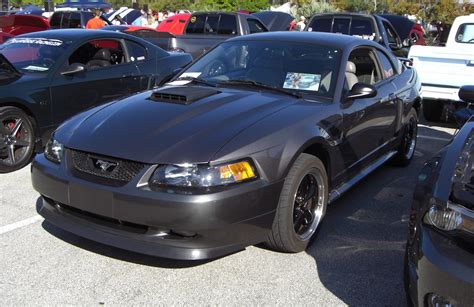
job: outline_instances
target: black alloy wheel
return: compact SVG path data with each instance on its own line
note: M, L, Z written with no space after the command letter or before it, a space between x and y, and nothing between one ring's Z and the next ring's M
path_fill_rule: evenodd
M326 170L322 161L313 155L305 154L301 154L296 160L290 170L285 180L280 197L271 232L269 235L266 243L273 249L283 252L299 252L304 251L318 229L325 214L328 198L328 180Z
M322 217L323 204L318 201L321 187L323 186L318 183L317 174L313 172L306 175L301 181L294 199L293 222L295 232L301 240L306 240L311 237L318 225Z
M29 117L23 112L17 108L11 107L0 108L0 173L5 173L17 170L25 166L30 162L34 152L34 145L35 135L32 123Z
M407 166L411 161L414 155L416 147L417 141L417 136L418 120L416 110L412 108L409 113L407 118L407 122L404 128L404 132L400 146L397 153L392 160L395 165L400 166Z

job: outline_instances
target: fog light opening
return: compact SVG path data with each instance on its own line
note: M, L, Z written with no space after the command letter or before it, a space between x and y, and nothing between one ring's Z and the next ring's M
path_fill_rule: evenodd
M444 297L434 293L432 293L427 295L427 306L432 307L452 307L453 305L445 298Z

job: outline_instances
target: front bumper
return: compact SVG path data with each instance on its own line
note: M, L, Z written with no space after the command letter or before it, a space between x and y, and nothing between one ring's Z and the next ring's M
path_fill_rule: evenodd
M31 166L33 187L43 196L37 207L39 214L52 224L83 237L112 246L145 254L174 259L193 260L213 258L225 255L263 241L271 229L283 182L270 184L262 180L237 185L216 193L199 195L187 195L153 191L137 188L138 178L121 187L113 187L87 181L73 176L64 165L57 165L45 159L43 155L38 155ZM145 170L136 177L141 177Z
M474 306L474 255L457 246L449 239L424 225L419 225L418 229L419 233L416 239L417 243L413 245L418 248L408 248L408 269L408 283L409 294L413 302L418 306L430 306L429 302L432 297L437 296L439 301L456 306Z

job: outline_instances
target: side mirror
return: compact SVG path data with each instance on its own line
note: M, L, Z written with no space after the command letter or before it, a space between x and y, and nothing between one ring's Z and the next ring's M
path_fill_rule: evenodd
M458 94L459 96L459 98L468 103L474 103L474 85L467 85L461 87Z
M374 97L377 95L377 91L372 85L361 83L356 83L349 92L346 98L347 100L352 99L369 98Z
M73 63L63 71L62 70L61 75L65 76L69 76L80 73L86 71L86 67L82 64L78 63Z
M401 49L402 48L402 44L400 43L389 43L389 46L392 51L396 51Z

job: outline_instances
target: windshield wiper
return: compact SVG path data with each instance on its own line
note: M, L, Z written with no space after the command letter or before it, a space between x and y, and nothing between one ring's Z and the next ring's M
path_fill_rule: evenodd
M189 81L192 83L201 84L213 87L216 87L216 84L205 80L200 78L193 77L187 76L189 77L181 77L174 80L175 81Z
M251 80L225 80L227 81L222 81L217 84L230 85L245 85L252 86L263 89L274 91L288 95L298 98L302 98L304 97L300 94L295 92L291 92L281 88L276 87L263 83Z

